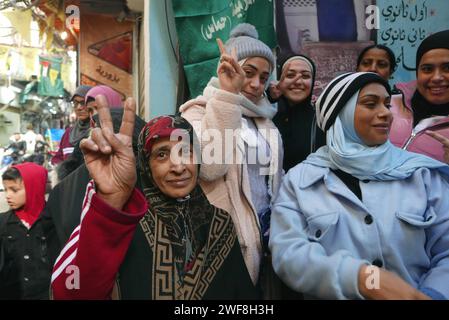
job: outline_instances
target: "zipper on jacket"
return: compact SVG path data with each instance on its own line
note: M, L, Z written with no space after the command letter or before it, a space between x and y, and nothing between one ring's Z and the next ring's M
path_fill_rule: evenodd
M254 204L253 206L252 199L248 199L248 198L243 189L243 174L244 166L243 164L239 166L241 167L240 171L240 184L239 182L240 187L240 191L246 200L252 212L258 227L259 233L260 235L261 233L260 223L259 220L258 215L256 210L253 210ZM246 153L245 156L246 157ZM246 162L246 158L245 159Z
M444 122L442 123L438 123L421 130L422 131L417 131L416 132L415 127L412 131L411 135L407 140L403 147L402 148L403 150L407 150L408 147L419 134L426 131L433 131L449 127L449 122Z
M253 214L252 214L255 219L258 229L261 241L262 241L261 228L256 208L255 208L251 198L249 200L243 189L243 174L244 166L246 166L246 171L248 175L249 180L249 176L247 168L247 160L248 160L245 145L243 148L244 155L244 159L242 164L240 164L240 177L239 181L240 191L246 200ZM253 123L255 126L257 131L259 129L256 122L254 120Z
M244 164L240 164L240 184L239 182L240 187L240 191L246 200L252 212L253 219L255 219L258 231L261 250L262 256L264 253L264 249L263 240L262 229L260 224L259 217L257 211L252 202L252 199L248 199L248 198L243 189L243 172L245 164L247 167L247 158L246 149L245 151L245 157ZM249 175L247 170L248 178L249 180ZM257 124L256 127L257 129ZM260 273L260 268L259 271Z
M412 141L413 141L417 134L418 133L413 130L412 131L411 135L408 139L405 144L402 148L403 150L407 150L408 147Z
M259 233L260 240L262 241L262 237L260 224L257 212L255 208L253 209L254 206L252 202L252 199L248 199L248 198L243 189L243 172L245 164L247 167L247 156L246 151L245 149L244 156L245 158L242 164L240 164L240 177L239 181L240 191L246 200L252 212L252 215L256 222L256 223ZM260 243L263 244L263 242ZM248 178L249 180L249 175Z

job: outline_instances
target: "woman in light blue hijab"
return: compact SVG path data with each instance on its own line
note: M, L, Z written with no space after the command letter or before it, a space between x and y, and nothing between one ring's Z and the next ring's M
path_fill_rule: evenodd
M326 133L327 145L322 148L308 158L305 162L334 169L339 169L356 177L360 180L394 180L407 178L418 168L424 167L429 168L436 168L448 172L448 167L439 162L427 157L404 151L392 145L388 139L388 130L382 130L382 124L388 124L388 129L391 125L392 113L384 111L383 117L388 117L388 120L380 120L377 124L379 128L372 132L380 131L380 143L369 145L356 133L354 120L360 89L351 96L347 102L343 99L356 88L361 88L360 85L373 83L384 87L386 104L385 109L389 109L390 98L391 94L388 84L383 82L371 73L360 72L358 73L347 73L333 80L317 101L317 114L322 129L324 130L323 121L329 126L329 122L324 115L336 116L333 124ZM340 95L329 95L329 87L336 92L340 90ZM345 106L341 109L335 108L338 104Z
M275 271L286 284L308 297L333 299L449 299L449 196L449 167L430 158L398 149L389 142L388 136L392 121L390 109L390 89L385 80L373 73L348 73L335 78L325 89L317 101L317 118L319 127L326 132L327 144L300 164L289 171L284 180L272 212L270 244Z

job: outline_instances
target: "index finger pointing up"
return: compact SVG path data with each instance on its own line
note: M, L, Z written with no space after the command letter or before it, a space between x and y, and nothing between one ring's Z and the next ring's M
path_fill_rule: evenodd
M120 134L126 135L127 136L132 137L134 129L135 120L136 106L135 100L133 98L129 97L125 102L124 106L124 110L120 130Z
M220 38L217 38L216 40L219 48L220 54L221 55L227 52L226 51L226 50L222 41Z
M103 95L98 95L95 99L97 106L97 110L99 118L101 128L103 129L105 128L109 128L113 133L113 125L112 120L109 109L108 103L106 97Z
M425 133L433 138L443 144L444 147L449 147L449 139L442 135L432 131L428 130L427 129Z
M237 48L235 47L231 50L231 54L232 58L236 61L238 61Z

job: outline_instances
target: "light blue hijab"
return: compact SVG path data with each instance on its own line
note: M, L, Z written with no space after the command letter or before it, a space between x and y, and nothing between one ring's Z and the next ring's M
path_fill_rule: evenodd
M413 174L417 169L422 168L437 169L449 175L449 166L443 163L423 155L409 152L396 147L388 140L384 144L374 147L370 147L363 143L356 133L354 125L354 115L358 97L360 91L357 91L346 104L336 118L335 122L328 130L326 135L327 141L327 145L322 147L308 157L304 162L318 166L325 167L335 170L339 169L361 180L376 180L381 181L405 179Z

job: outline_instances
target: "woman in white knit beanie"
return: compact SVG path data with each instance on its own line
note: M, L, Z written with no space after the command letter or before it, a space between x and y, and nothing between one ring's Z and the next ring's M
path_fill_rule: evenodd
M264 284L271 262L262 262L264 256L269 258L268 239L271 210L271 203L278 191L282 174L282 143L279 132L271 120L277 111L269 102L264 93L275 64L273 53L267 45L258 39L258 34L254 26L247 24L240 24L231 31L229 40L224 44L217 38L221 56L217 71L217 77L211 78L202 95L186 103L179 108L183 116L193 125L201 143L202 157L200 183L210 202L216 206L229 212L233 218L244 258L253 283L261 285L265 297L275 297L267 293L270 289ZM236 137L228 141L229 135ZM212 160L210 149L214 150Z

